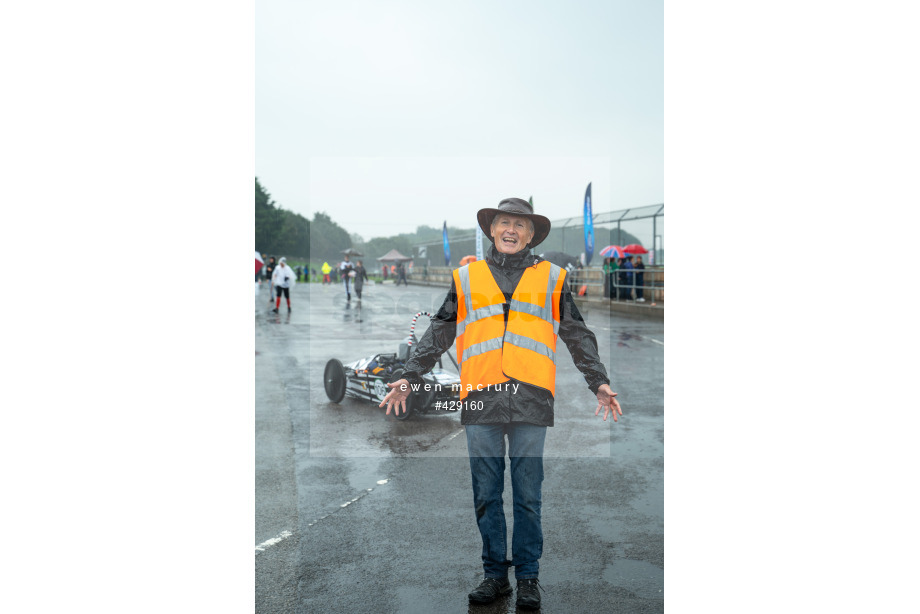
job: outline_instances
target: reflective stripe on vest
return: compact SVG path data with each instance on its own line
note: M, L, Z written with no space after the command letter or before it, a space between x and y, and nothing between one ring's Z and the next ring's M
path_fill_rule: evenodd
M526 269L510 301L507 325L505 321L503 305L505 298L484 261L479 261L455 270L455 282L458 292L457 348L463 387L461 399L468 394L468 384L484 386L508 381L509 376L529 384L555 392L555 345L559 327L558 304L565 273L560 267L546 261ZM537 303L530 302L531 297L536 297Z
M502 337L498 337L478 343L466 348L463 353L463 361L474 356L493 350L500 350L502 347Z
M458 271L461 284L457 287L462 287L467 317L461 321L458 319L456 336L458 337L463 334L467 325L472 322L495 315L503 315L504 311L501 303L483 306L474 311L472 308L472 297L469 290L470 284L468 267L461 267Z
M542 307L529 302L515 300L512 296L510 309L516 311L539 317L553 324L553 333L558 334L559 323L553 316L553 304L551 301L553 293L561 273L561 268L554 264L550 263L550 274L548 280L546 292L546 301Z
M551 359L555 365L555 351L551 349L546 345L533 339L516 334L517 333L506 332L504 339L504 343L512 344L522 348L534 351Z

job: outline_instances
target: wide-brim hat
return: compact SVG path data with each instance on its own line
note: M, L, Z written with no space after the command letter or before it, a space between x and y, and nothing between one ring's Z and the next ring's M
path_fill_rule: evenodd
M528 201L518 198L506 198L500 202L497 208L483 208L477 212L477 220L485 236L491 241L491 224L496 215L502 213L524 217L530 219L534 225L534 235L528 246L532 248L538 245L545 240L551 229L551 221L542 215L534 214L532 205Z

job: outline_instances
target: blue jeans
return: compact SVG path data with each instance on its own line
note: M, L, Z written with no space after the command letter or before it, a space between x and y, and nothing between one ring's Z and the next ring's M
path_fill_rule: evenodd
M543 542L541 522L541 493L543 477L543 455L546 427L523 423L465 425L471 470L475 513L483 544L482 555L485 578L507 578L509 566L514 566L516 579L537 578ZM504 484L505 458L505 434L508 439L508 455L510 459L513 496L513 527L512 560L507 560L507 535L502 496Z

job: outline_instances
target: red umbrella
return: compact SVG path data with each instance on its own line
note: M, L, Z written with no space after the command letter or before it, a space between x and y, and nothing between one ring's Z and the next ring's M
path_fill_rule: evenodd
M647 254L648 250L638 244L629 244L631 245L624 246L623 250L631 255L636 254Z
M258 273L259 271L262 267L264 263L261 256L258 251L255 251L255 273Z

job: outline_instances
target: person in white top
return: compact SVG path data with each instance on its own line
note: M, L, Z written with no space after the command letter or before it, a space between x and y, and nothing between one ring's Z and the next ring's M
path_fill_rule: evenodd
M344 281L345 288L348 302L351 297L350 293L349 284L355 276L354 264L350 262L348 253L344 257L344 261L340 263L339 272L340 276Z
M277 297L275 307L272 311L278 313L282 294L286 297L288 313L291 311L290 297L289 290L294 281L294 272L286 263L286 258L282 257L279 262L278 266L274 269L272 276L272 285L275 289Z

